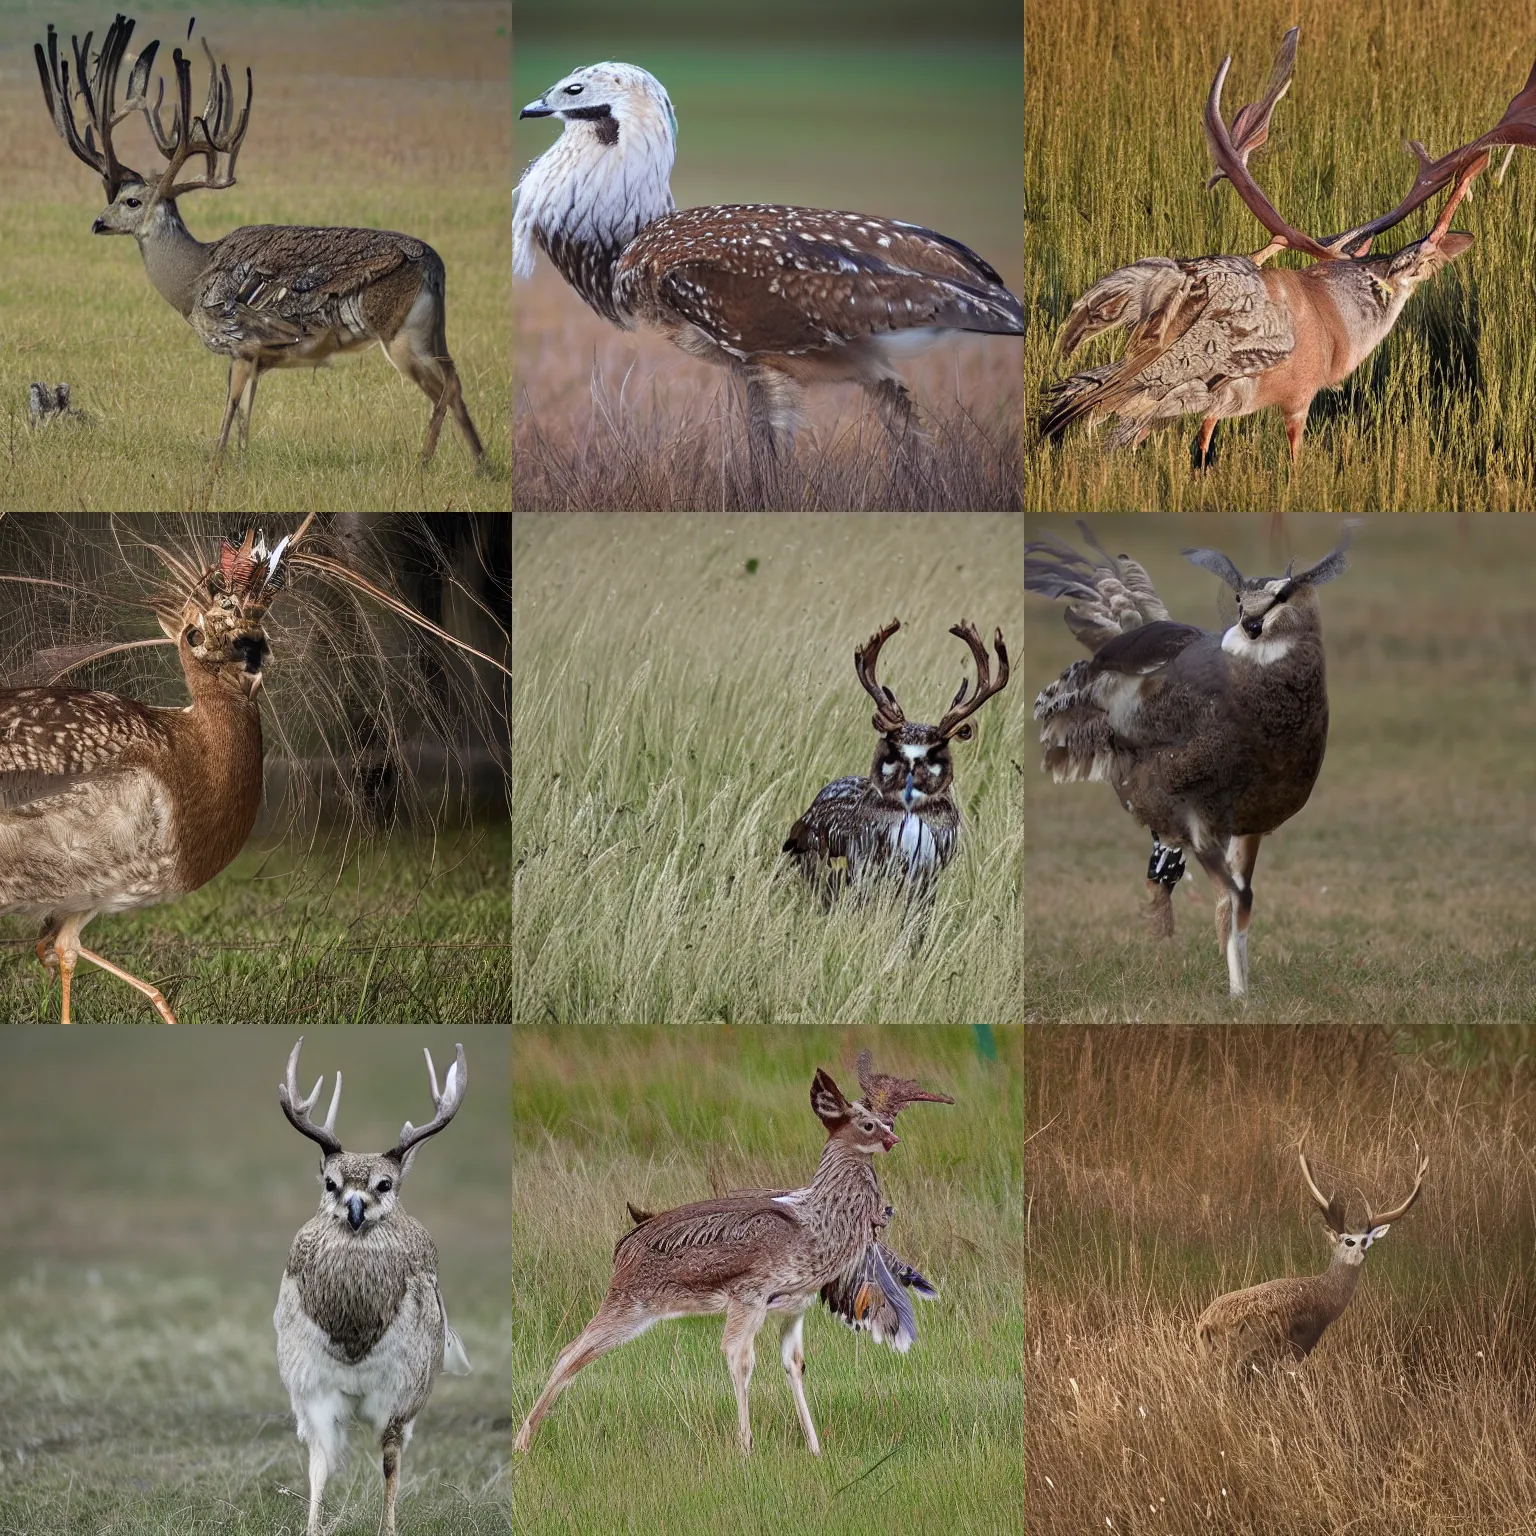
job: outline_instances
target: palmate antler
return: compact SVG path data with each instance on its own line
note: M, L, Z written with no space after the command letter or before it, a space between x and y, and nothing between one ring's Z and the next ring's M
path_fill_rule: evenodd
M1329 262L1364 255L1373 237L1398 223L1438 191L1449 185L1451 193L1426 242L1437 247L1449 230L1451 218L1475 178L1488 163L1492 149L1502 145L1536 146L1536 65L1522 90L1514 97L1497 125L1476 139L1433 161L1415 140L1409 144L1421 167L1407 197L1393 210L1341 234L1319 240L1287 222L1274 207L1248 170L1248 156L1267 140L1272 113L1289 88L1300 28L1287 31L1273 63L1269 87L1262 101L1242 107L1229 129L1221 114L1221 95L1232 60L1228 54L1214 77L1204 113L1206 137L1216 169L1206 186L1229 179L1238 195L1272 237L1270 245L1253 257L1256 263L1285 248Z

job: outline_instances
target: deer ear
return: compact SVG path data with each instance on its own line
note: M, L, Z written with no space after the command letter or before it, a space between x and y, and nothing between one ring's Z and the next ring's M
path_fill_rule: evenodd
M811 1090L811 1105L815 1113L830 1129L843 1122L851 1113L851 1106L830 1076L823 1069L818 1069Z
M1372 1227L1366 1235L1369 1241L1373 1243L1384 1237L1389 1230L1390 1224L1384 1224Z

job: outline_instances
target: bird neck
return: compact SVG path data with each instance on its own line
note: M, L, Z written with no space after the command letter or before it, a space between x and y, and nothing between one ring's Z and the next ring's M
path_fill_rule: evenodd
M154 208L143 229L135 234L149 280L163 298L185 318L189 317L193 306L196 282L206 265L209 247L192 236L182 221L174 200L162 200Z
M590 307L614 323L622 323L612 297L613 271L624 248L648 225L676 208L668 183L675 153L670 128L659 115L628 115L598 123L568 121L560 138L529 167L518 187L513 223L513 266L517 275L532 276L536 249L542 249L562 275Z

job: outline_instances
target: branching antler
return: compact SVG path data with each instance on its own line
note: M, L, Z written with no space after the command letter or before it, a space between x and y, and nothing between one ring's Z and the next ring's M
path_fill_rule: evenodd
M968 644L975 660L977 672L975 692L967 699L970 683L964 679L950 706L938 724L939 734L945 739L969 740L975 730L967 721L986 700L1003 690L1009 679L1009 659L1000 629L995 631L994 644L1000 669L995 682L991 679L988 651L979 633L970 621L963 620L948 631Z
M193 190L226 188L235 184L235 163L248 126L253 94L252 73L246 68L247 95L237 122L234 115L233 92L228 67L218 63L204 38L202 44L210 75L208 94L202 113L194 117L191 108L191 61L178 47L172 56L176 82L171 129L167 132L160 115L165 93L165 80L159 80L154 105L149 104L146 93L141 107L157 147L168 163L159 180L158 196L169 201ZM189 159L201 157L205 168L200 178L184 181L175 180Z
M915 1102L931 1102L953 1104L952 1097L926 1091L915 1081L873 1071L871 1051L865 1049L857 1057L857 1068L862 1101L866 1107L890 1121L908 1104Z
M297 1067L303 1040L300 1036L288 1059L285 1082L278 1085L279 1100L286 1116L295 1129L318 1144L328 1157L344 1150L334 1131L342 1084L341 1074L338 1069L332 1100L323 1125L315 1125L309 1112L318 1100L323 1084L323 1073L307 1099L300 1096L297 1079Z
M1367 1229L1387 1225L1401 1218L1414 1205L1422 1190L1423 1182L1428 1166L1428 1156L1421 1153L1419 1145L1415 1141L1415 1155L1417 1162L1417 1168L1415 1180L1412 1190L1404 1200L1386 1212L1372 1214L1368 1203L1366 1207L1367 1217Z
M467 1080L467 1068L463 1047L460 1043L456 1048L456 1058L448 1070L444 1084L440 1092L434 1065L429 1050L424 1050L428 1069L435 1114L430 1122L418 1128L406 1120L395 1148L383 1155L402 1164L417 1145L442 1131L453 1118L462 1102Z
M904 713L892 692L878 683L875 670L877 659L884 642L900 629L900 619L893 619L890 624L879 630L862 648L855 651L855 669L860 683L876 702L877 709L872 722L876 730L887 735L900 730L905 723Z

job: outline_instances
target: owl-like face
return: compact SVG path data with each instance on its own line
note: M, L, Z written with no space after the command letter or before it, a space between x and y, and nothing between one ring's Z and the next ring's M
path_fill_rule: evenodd
M933 726L907 723L900 730L880 737L875 754L870 776L883 800L913 813L949 789L953 774L950 745Z
M391 1158L375 1155L341 1152L325 1159L320 1176L322 1191L319 1214L335 1221L339 1227L357 1234L387 1218L395 1209L399 1184L403 1176L402 1166Z
M176 640L185 668L189 663L217 676L224 684L253 699L263 684L262 668L269 649L263 626L265 604L250 603L230 594L219 594L207 602L190 601L183 609L177 631L164 625L167 635Z

